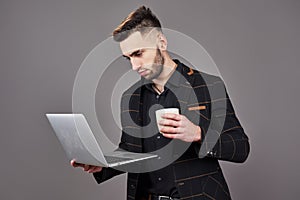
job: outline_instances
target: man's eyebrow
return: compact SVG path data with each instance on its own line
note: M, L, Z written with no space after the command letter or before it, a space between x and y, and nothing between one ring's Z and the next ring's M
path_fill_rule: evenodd
M129 56L124 55L122 56L126 58L134 56L136 54L140 51L142 50L140 49L139 49L135 51L130 54L129 55Z

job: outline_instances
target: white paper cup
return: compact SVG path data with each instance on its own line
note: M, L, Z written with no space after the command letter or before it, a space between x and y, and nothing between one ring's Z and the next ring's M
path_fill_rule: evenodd
M162 109L155 111L156 117L156 121L158 128L159 132L160 130L163 126L159 125L159 123L162 119L161 115L166 113L170 113L179 114L179 109L177 108L164 108L166 109Z

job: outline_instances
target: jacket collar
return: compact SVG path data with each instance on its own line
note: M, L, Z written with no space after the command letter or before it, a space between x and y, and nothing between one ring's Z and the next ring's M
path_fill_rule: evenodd
M175 73L171 76L169 81L171 85L175 86L174 89L175 94L180 102L181 112L182 114L185 113L187 105L188 104L192 89L191 89L194 82L194 78L193 74L195 73L193 69L185 65L175 58L174 61L177 64L176 71L180 73ZM146 79L142 77L138 84L139 85L137 89L134 93L140 96L141 99L141 91L143 87L144 89L143 85L150 84L152 84L152 81L146 80ZM140 103L138 103L133 106L137 108L138 111L140 108Z

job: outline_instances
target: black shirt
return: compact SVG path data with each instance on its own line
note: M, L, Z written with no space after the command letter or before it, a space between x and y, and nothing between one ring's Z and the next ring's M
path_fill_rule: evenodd
M153 88L153 83L144 80L144 84L141 91L142 98L142 107L141 105L142 116L143 134L145 137L143 140L143 150L145 153L152 152L161 148L168 144L171 140L171 139L164 137L158 130L155 118L155 110L163 108L180 108L179 103L175 95L172 91L174 87L179 87L180 74L182 74L177 70L182 70L182 68L177 66L176 70L180 73L173 73L166 84L163 92L159 95ZM175 177L174 177L172 165L170 165L158 170L141 174L139 182L142 190L144 194L148 194L148 193L168 196L175 197L179 198L178 192L175 183ZM163 159L163 157L159 157L159 159Z

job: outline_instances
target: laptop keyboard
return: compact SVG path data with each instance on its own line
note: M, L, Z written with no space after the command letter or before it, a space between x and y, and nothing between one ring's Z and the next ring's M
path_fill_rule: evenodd
M125 161L132 160L132 158L117 157L109 156L104 156L108 164L109 163L115 163Z

